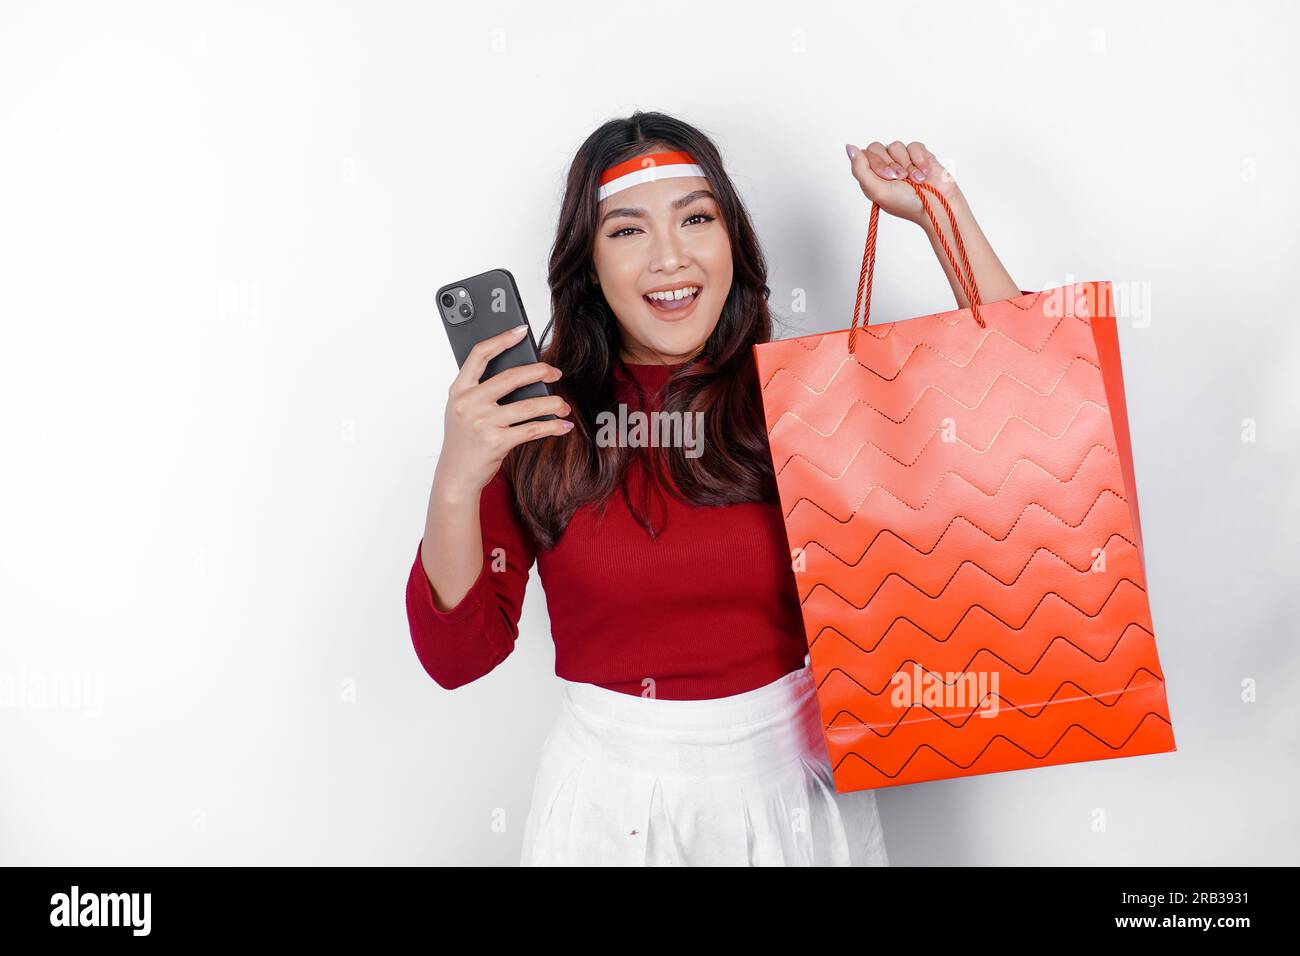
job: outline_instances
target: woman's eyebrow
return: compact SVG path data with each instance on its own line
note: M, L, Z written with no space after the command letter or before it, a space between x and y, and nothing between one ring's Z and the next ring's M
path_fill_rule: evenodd
M607 211L600 221L601 226L609 219L621 216L640 218L646 218L646 209L639 207L622 207ZM679 209L701 198L710 198L717 201L713 193L707 189L697 189L675 200L671 204L674 209Z

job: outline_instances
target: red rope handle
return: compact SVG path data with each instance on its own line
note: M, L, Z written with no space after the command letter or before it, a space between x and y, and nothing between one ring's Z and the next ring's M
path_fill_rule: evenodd
M953 211L944 196L933 185L908 179L933 226L961 287L968 299L974 319L981 328L987 327L980 313L981 304L976 283ZM873 202L870 216L868 234L855 302L853 322L850 328L848 343L849 351L855 353L858 327L858 315L861 308L863 329L869 324L869 313L876 252L876 240L879 216L879 205ZM935 214L925 197L924 191L929 191L936 196L948 217L965 272L959 267Z

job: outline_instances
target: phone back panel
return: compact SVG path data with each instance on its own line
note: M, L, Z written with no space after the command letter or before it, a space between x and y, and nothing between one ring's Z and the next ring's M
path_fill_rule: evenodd
M460 281L447 284L438 290L435 302L458 365L462 367L475 343L528 321L515 280L507 269L494 269ZM539 353L530 325L527 334L521 341L489 360L480 381L487 379L506 369L539 362ZM545 382L533 382L515 389L497 401L505 405L525 398L546 396L552 394ZM473 315L467 321L451 322L441 297L451 291L458 299L452 308L457 311L466 299L471 306ZM550 420L557 416L547 414L530 420ZM461 289L468 295L460 296Z

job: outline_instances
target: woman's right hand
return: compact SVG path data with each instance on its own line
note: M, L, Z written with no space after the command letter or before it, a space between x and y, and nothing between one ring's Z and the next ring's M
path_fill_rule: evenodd
M555 395L528 398L502 405L497 400L522 386L536 381L555 382L562 376L560 370L542 361L507 369L479 382L490 360L522 340L526 326L521 325L481 341L473 347L449 389L445 413L444 440L433 483L447 495L461 500L478 494L496 474L507 453L518 444L546 436L567 434L574 424L562 418L533 422L527 420L544 414L568 415L572 409L562 397Z

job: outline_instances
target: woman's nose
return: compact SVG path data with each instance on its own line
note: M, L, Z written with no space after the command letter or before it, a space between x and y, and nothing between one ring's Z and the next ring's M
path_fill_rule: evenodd
M656 234L652 244L652 261L665 269L677 268L687 256L687 251L679 236L673 231L661 234Z

